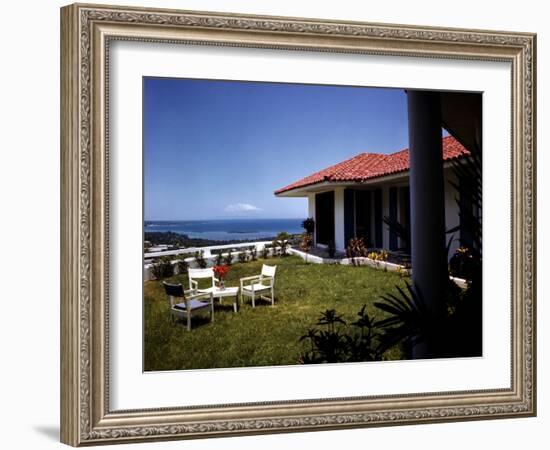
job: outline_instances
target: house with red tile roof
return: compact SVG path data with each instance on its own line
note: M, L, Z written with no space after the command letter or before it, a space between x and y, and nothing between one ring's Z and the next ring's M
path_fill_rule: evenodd
M277 197L307 197L309 216L315 219L314 243L319 246L327 246L332 240L337 250L343 251L352 237L362 237L369 248L377 248L410 254L410 238L401 237L388 223L399 223L407 233L410 233L409 156L409 150L405 149L391 154L363 153L307 176L275 191ZM471 154L461 143L452 136L442 138L442 153L444 169L446 229L453 229L460 225L459 210L457 200L460 196L455 187L458 183L451 167L453 160L467 157ZM449 254L453 254L455 249L460 245L458 238L453 240Z

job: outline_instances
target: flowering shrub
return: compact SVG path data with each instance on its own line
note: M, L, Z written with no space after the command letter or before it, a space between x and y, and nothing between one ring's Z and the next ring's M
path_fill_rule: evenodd
M410 277L411 277L412 274L410 268L406 267L398 266L396 272L401 278Z
M311 233L305 232L303 234L299 245L301 250L303 250L306 254L306 264L307 262L307 255L310 251L313 244L313 238Z
M299 246L300 246L300 249L307 253L310 251L313 243L313 239L311 234L306 232L307 233L303 233Z
M348 246L346 249L346 256L350 259L353 266L359 266L361 261L355 258L367 257L367 249L365 246L363 238L353 238L349 240Z
M366 254L366 249L363 238L353 238L349 240L348 247L346 248L346 252L348 257L364 257Z
M375 261L387 261L388 255L387 251L383 250L379 252L373 251L367 254L367 257Z

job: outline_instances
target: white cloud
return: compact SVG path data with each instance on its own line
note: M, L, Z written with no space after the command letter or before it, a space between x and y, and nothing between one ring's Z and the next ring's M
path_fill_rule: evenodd
M230 204L225 207L225 212L234 213L243 213L250 212L261 211L262 209L250 204L244 203L238 203L234 204Z

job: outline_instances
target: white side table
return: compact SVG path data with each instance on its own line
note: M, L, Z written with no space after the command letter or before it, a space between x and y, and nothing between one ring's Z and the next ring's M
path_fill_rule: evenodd
M238 301L239 287L225 287L224 289L216 288L212 293L213 298L219 298L221 304L221 299L225 297L234 297L233 302L233 306L234 312L237 312L238 305Z

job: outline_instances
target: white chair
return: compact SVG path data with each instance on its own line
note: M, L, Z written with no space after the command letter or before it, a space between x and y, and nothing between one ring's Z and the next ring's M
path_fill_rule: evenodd
M164 282L163 283L169 304L172 316L184 317L187 321L187 330L191 331L191 319L192 315L201 311L205 311L210 310L211 321L214 321L214 305L212 293L199 293L195 291L184 291L182 284L175 284ZM202 301L198 299L208 299L208 301Z
M202 293L211 293L217 290L218 288L217 284L219 281L215 276L213 268L209 268L199 269L190 268L188 271L189 282L189 286L192 291L196 291ZM203 279L211 279L211 286L204 288L199 289L199 281L197 281Z
M277 266L270 266L263 263L261 274L255 276L245 277L240 279L240 292L241 304L243 300L243 296L251 297L252 301L252 306L255 307L255 298L261 298L271 302L272 306L274 306L274 291L275 275ZM267 296L263 294L271 294Z

